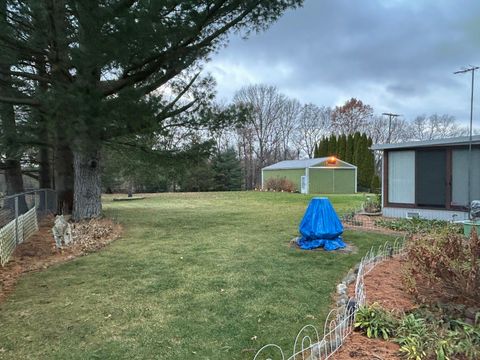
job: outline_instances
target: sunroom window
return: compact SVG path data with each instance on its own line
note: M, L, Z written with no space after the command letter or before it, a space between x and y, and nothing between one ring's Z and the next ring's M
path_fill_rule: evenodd
M456 149L452 151L452 205L468 206L468 173L469 161L468 149ZM472 169L470 186L471 184L471 200L480 200L480 149L472 149L472 164L471 169Z
M388 201L391 203L396 203L415 204L415 151L395 151L389 153L388 162Z

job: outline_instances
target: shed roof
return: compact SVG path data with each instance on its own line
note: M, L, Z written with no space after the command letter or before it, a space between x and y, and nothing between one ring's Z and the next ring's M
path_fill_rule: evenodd
M469 136L464 136L460 137L448 138L431 140L421 141L416 141L400 143L392 144L376 144L371 147L372 150L389 150L393 149L414 148L426 147L445 146L468 145L469 141ZM472 144L480 144L480 135L472 136Z
M328 157L321 157L323 158L318 158L298 160L287 160L279 162L263 168L262 170L274 170L297 169L301 169L313 167L320 166L330 158ZM339 159L336 160L343 166L340 167L349 167L354 168L355 166Z

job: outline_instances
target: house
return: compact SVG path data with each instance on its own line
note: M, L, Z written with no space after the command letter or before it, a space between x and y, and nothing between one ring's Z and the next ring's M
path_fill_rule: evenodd
M382 182L383 215L387 217L420 217L429 219L452 220L463 220L468 219L468 207L471 200L480 200L480 135L472 137L472 150L469 156L469 137L460 137L445 139L411 142L396 144L380 144L372 146L372 150L383 151L382 169L383 173ZM468 180L469 166L471 175Z
M266 190L268 180L274 178L280 179L285 178L293 182L297 190L305 194L312 193L324 194L333 193L340 193L345 194L357 192L357 167L334 157L325 157L302 160L290 160L282 161L266 167L262 168L262 188Z

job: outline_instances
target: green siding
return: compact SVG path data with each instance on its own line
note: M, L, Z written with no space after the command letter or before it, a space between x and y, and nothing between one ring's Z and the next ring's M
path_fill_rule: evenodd
M355 169L318 169L310 168L309 171L310 178L309 179L309 192L315 194L315 193L322 194L335 193L342 194L355 193Z
M335 178L335 193L340 193L344 194L355 193L355 169L338 169L333 171L336 173L334 174Z
M313 194L328 193L333 193L333 170L329 169L317 169L309 168L309 192Z
M297 192L301 190L301 176L305 176L305 169L285 169L283 170L263 170L263 183L265 186L269 178L285 178L291 181L295 184Z

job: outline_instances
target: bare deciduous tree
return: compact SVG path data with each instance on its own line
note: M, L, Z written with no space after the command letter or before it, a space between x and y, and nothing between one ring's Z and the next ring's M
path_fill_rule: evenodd
M339 134L352 134L356 132L364 132L366 127L373 117L373 108L354 98L352 98L343 105L335 108L332 114L332 125L335 132Z
M318 144L322 137L329 133L331 129L331 116L332 112L330 108L324 107L319 107L311 103L305 105L302 109L296 131L296 144L301 151L306 154L309 158L313 158L315 147Z
M374 116L371 120L367 125L365 130L368 136L371 137L374 144L385 143L389 141L392 143L396 143L408 140L412 138L412 128L407 120L400 118L393 118L390 125L390 135L389 132L389 119L383 116Z
M296 128L301 114L302 108L301 104L298 100L294 99L287 99L284 103L283 109L278 126L278 133L280 149L280 158L277 160L285 160L293 158L299 155L297 150L292 147L292 143Z
M441 115L433 114L429 116L423 115L418 116L412 121L411 126L412 140L428 140L467 135L468 133L468 129L459 126L453 116L446 114Z
M234 101L237 105L248 107L250 110L247 123L241 133L246 133L249 135L250 147L254 154L257 161L255 172L255 178L254 182L255 186L259 184L260 180L260 169L267 164L267 159L272 156L279 143L278 129L284 115L285 104L287 100L286 96L278 92L276 86L260 85L254 85L242 88L235 94Z

